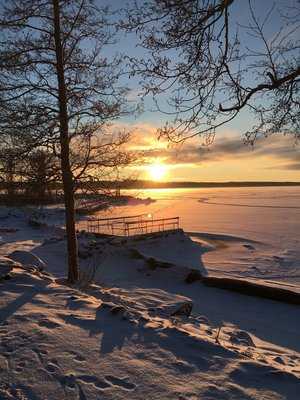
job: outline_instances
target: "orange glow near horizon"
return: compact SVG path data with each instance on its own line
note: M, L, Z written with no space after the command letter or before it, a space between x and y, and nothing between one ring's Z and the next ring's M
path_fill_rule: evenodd
M178 145L173 144L161 139L157 141L157 132L158 124L142 123L119 127L128 130L132 129L134 133L128 146L129 150L141 155L141 160L134 165L128 167L128 173L133 175L142 180L150 180L159 182L170 181L218 182L237 181L291 181L300 182L299 145L296 144L293 135L271 135L267 138L262 137L258 139L254 146L247 146L242 139L244 132L228 128L219 132L211 146L203 146L202 139L196 137Z
M161 163L157 162L158 163L152 164L148 167L148 173L150 178L155 181L160 181L166 176L167 172L167 166Z

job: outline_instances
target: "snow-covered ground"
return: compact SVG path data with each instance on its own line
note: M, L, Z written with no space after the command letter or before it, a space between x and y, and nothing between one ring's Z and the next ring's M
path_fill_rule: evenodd
M62 284L61 278L66 274L66 245L63 232L59 227L63 213L53 207L41 220L46 224L38 228L28 224L28 210L11 210L2 208L0 215L0 256L7 256L17 250L32 251L46 263L46 273L15 267L11 279L0 281L0 399L34 400L39 399L141 399L145 400L168 399L188 400L209 399L298 399L300 390L300 311L299 306L248 296L205 286L198 281L188 285L185 280L191 269L196 269L203 274L224 273L222 267L214 271L205 261L208 255L239 246L250 252L257 251L259 238L250 238L239 232L190 229L198 243L193 242L188 235L180 233L144 240L108 239L79 235L81 281L78 288L70 288ZM299 291L298 284L281 280L280 285ZM190 316L175 315L177 310L189 310L191 304L193 308Z

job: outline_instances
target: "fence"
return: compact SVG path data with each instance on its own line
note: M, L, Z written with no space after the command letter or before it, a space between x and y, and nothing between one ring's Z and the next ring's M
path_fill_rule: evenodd
M139 215L109 218L95 219L87 221L87 231L91 233L110 234L112 235L127 236L144 234L179 229L179 217L165 218L154 219L152 215L144 214Z

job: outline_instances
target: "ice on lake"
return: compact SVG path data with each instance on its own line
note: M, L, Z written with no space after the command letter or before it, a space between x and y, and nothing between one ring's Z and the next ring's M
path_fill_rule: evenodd
M270 280L290 282L300 285L300 187L248 187L243 188L163 189L152 189L140 191L130 191L130 193L142 197L151 197L157 201L147 205L143 204L118 207L108 212L98 213L102 216L129 215L144 213L152 214L154 218L180 216L180 225L185 231L190 233L194 240L209 242L215 250L206 253L203 257L204 266L212 273L221 272L225 274L260 278Z

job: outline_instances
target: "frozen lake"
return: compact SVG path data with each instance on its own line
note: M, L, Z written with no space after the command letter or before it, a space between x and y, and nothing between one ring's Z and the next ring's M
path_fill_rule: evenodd
M208 271L227 273L231 275L245 276L278 281L300 285L300 187L254 187L248 188L170 189L155 189L139 191L127 191L140 197L150 197L157 201L147 205L132 205L114 208L109 212L100 212L100 216L131 215L145 213L152 214L154 218L180 216L180 226L187 232L191 232L194 240L207 241L215 250L203 255L203 262Z

